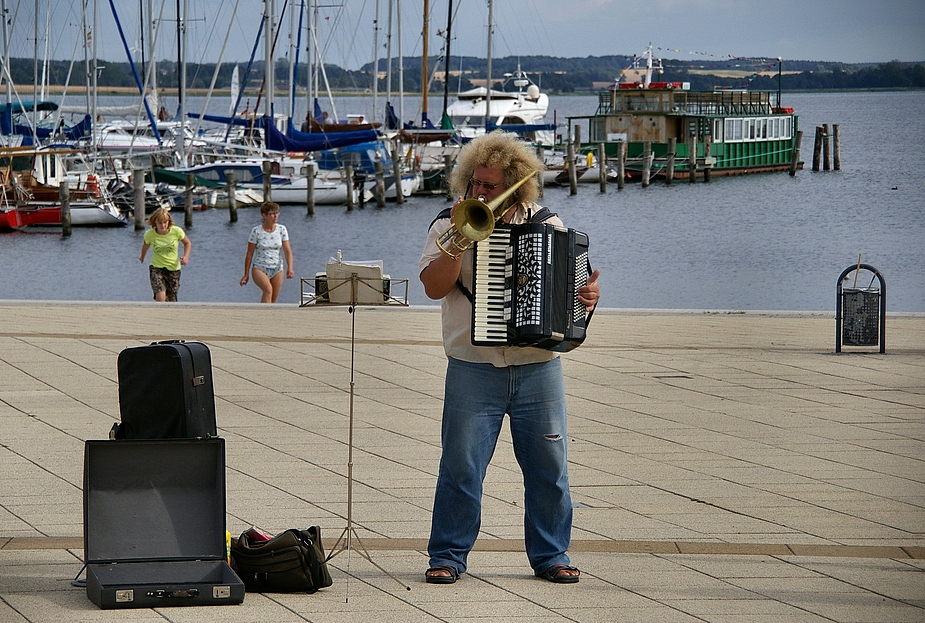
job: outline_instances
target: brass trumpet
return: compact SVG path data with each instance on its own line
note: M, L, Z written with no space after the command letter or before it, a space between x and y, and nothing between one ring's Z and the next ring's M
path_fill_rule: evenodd
M436 239L437 246L446 254L454 259L458 259L473 243L488 238L492 233L497 222L501 220L514 205L505 205L506 200L522 185L532 178L537 173L530 173L487 204L484 197L465 199L456 206L453 214L452 225Z

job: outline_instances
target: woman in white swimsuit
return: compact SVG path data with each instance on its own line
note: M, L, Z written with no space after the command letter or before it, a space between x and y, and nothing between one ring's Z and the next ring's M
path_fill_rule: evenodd
M278 223L279 205L273 202L266 202L261 207L262 224L254 227L249 236L244 266L244 274L240 282L241 287L246 285L251 274L254 282L262 290L261 303L276 303L283 283L284 264L280 253L281 249L285 257L286 279L294 278L293 257L286 227Z

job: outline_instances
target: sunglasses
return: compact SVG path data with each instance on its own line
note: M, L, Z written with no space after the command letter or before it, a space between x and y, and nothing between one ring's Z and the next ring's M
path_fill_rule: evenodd
M470 178L469 182L472 188L481 187L487 191L492 191L501 186L503 184L495 183L490 183L484 182L475 178Z

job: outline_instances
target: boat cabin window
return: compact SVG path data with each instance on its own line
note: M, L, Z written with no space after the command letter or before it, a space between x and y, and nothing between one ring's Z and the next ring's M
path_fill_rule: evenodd
M727 142L745 142L782 139L786 140L792 138L792 117L787 116L783 117L759 118L727 118L724 122L724 138L719 139L719 131L716 132L717 139ZM719 122L717 122L717 131L719 128Z
M196 173L197 176L210 181L220 181L219 171L214 169L207 169Z
M481 127L485 125L485 116L476 116L460 115L458 116L452 116L451 119L454 127L472 126Z
M16 156L12 157L12 163L10 157L5 156L0 158L0 167L9 168L13 171L31 171L33 168L33 161L31 156Z
M662 110L662 99L660 93L644 92L637 93L631 92L621 93L623 106L626 111L657 111Z
M233 174L236 182L245 183L255 182L255 178L254 171L248 168L224 169L223 173L226 179L229 174ZM210 177L205 179L211 179Z

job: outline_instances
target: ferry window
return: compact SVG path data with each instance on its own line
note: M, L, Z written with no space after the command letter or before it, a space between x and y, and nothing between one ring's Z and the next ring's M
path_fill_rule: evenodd
M761 129L761 134L760 138L764 139L768 139L768 119L760 119Z
M724 139L723 132L723 124L721 120L714 120L714 126L713 130L714 140L721 143Z
M204 179L212 181L219 181L219 171L212 169L207 170L197 173L196 175Z
M789 116L783 120L783 126L781 131L782 137L787 139L791 138L792 128L791 129L792 120Z
M750 119L746 121L747 127L745 139L748 140L755 140L755 119Z
M743 141L743 119L726 119L726 141Z
M286 167L281 167L282 174L290 177L294 175L295 173L295 168L291 166L284 166Z

